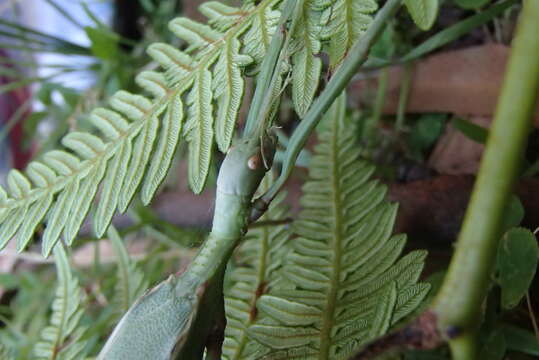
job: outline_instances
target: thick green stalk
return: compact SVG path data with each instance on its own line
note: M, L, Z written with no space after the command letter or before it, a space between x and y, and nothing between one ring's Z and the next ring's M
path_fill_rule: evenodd
M474 189L452 261L440 292L436 298L432 309L437 313L440 330L448 338L455 360L477 359L477 350L473 340L478 324L482 304L486 294L495 257L505 208L518 173L522 154L531 125L532 115L539 88L539 42L537 22L539 18L539 0L526 0L524 4L512 48L511 55L496 112Z
M321 94L314 102L297 128L291 138L284 157L283 166L280 176L269 190L257 202L255 211L252 215L253 219L258 218L265 210L267 206L280 190L292 172L297 158L304 146L308 137L312 132L322 117L332 104L336 98L340 95L359 68L367 59L370 48L385 28L387 21L391 18L401 5L402 0L388 0L378 13L366 32L356 43L349 52L349 54L335 72L328 84Z

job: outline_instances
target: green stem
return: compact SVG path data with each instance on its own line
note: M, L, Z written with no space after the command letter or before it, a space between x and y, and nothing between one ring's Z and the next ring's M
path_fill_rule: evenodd
M461 360L477 358L473 337L476 331L481 309L487 290L494 261L505 208L518 172L521 158L529 131L539 86L539 37L537 37L537 19L539 19L539 2L535 0L527 0L524 4L517 29L505 78L494 119L474 189L452 261L441 289L433 305L433 309L438 316L439 328L448 339L454 355L454 359Z
M363 132L362 137L366 144L368 149L371 150L374 142L373 136L376 128L380 125L380 121L382 116L385 103L387 87L389 79L389 68L382 68L380 72L378 79L378 84L376 96L373 108L372 116L368 120L365 124L365 128Z
M324 114L329 108L336 98L340 95L356 72L359 67L366 61L370 48L384 29L388 21L394 14L401 5L402 0L388 0L378 13L366 32L356 43L352 48L347 56L335 73L320 96L316 99L290 139L290 143L286 151L282 170L280 176L269 190L261 198L257 200L255 211L252 216L253 220L257 218L266 210L267 206L276 195L285 183L292 172L297 158L308 138Z
M401 83L399 100L397 112L396 123L396 129L398 135L404 130L404 126L406 114L407 107L411 88L413 68L413 64L409 62L404 64Z

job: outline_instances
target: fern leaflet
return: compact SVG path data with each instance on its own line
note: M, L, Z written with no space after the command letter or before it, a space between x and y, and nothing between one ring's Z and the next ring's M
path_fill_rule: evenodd
M112 245L118 257L118 261L117 280L115 288L115 295L112 302L114 303L119 315L124 314L132 304L147 288L147 283L142 272L130 258L125 246L116 229L112 225L107 232Z
M304 186L304 195L301 200L303 209L293 226L295 235L279 275L289 282L284 288L273 286L259 298L256 305L259 315L255 324L244 323L250 337L265 346L266 350L260 350L256 358L277 359L346 359L363 344L383 334L393 325L412 311L428 292L428 284L417 283L426 253L422 251L415 251L399 259L405 243L405 237L401 235L391 236L397 208L385 200L385 188L369 180L374 169L359 159L359 150L355 143L351 124L344 121L345 97L341 96L328 114L328 127L319 133L320 142L310 164L310 179Z
M169 28L189 46L183 51L166 44L157 43L150 46L147 53L161 66L162 71L144 71L137 77L137 81L152 97L148 97L119 91L109 100L109 107L97 108L88 117L102 136L79 132L69 133L61 140L66 149L47 152L41 160L30 163L25 174L15 170L9 172L7 192L0 187L0 248L4 247L10 239L16 236L18 249L23 250L31 239L38 224L45 219L47 223L43 237L43 255L48 255L62 235L67 245L72 243L98 192L101 187L94 223L95 233L100 237L105 233L116 210L125 211L139 187L143 203L149 203L168 171L177 145L182 136L188 141L190 152L189 178L192 189L198 193L204 188L209 170L215 141L221 151L226 151L231 143L243 93L242 68L263 57L279 14L277 7L282 0L263 0L259 4L247 3L241 8L233 8L213 2L205 3L200 9L209 17L209 26L183 18L172 20ZM245 45L246 41L257 43L256 48Z
M321 37L329 42L328 49L331 65L334 68L342 61L353 44L366 30L374 18L370 15L378 9L378 5L376 0L338 0L334 1L330 0L316 0L318 7L324 9L321 21L323 28Z
M80 324L80 320L83 314L83 310L81 306L81 290L76 279L71 272L69 262L63 246L55 246L54 253L58 277L58 285L55 298L52 305L52 314L50 320L50 325L43 329L41 335L41 340L35 345L34 354L38 359L57 360L76 360L84 358L86 343L82 340L85 330Z

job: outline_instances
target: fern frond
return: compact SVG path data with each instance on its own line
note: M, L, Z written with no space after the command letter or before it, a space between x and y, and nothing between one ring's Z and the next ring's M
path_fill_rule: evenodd
M417 282L424 264L425 252L416 250L399 259L405 243L405 236L391 236L397 208L385 200L386 188L370 180L374 168L359 159L360 150L355 143L353 126L345 121L345 97L341 96L328 114L329 126L319 133L320 143L316 148L309 169L310 180L304 185L304 195L300 201L303 209L293 226L296 237L279 272L294 288L269 287L269 291L259 298L256 307L260 315L255 324L243 323L248 329L249 336L266 346L266 350L260 352L257 358L276 359L346 359L363 344L383 334L398 321L415 309L429 289L428 285Z
M14 170L9 173L7 192L0 187L0 250L12 237L17 236L17 248L22 251L31 240L37 226L45 219L47 224L44 232L42 251L46 257L62 235L67 245L72 243L89 211L97 192L101 189L94 224L96 234L100 237L105 233L116 210L125 211L139 188L144 203L149 203L167 173L177 146L182 136L189 142L189 182L193 190L198 193L204 189L214 151L214 142L223 153L231 144L243 94L244 82L241 72L246 65L256 66L262 60L279 15L278 7L282 0L264 0L257 4L247 3L241 8L234 8L213 2L203 5L201 9L209 18L209 26L179 17L170 23L171 30L188 44L187 50L180 50L166 44L152 44L148 50L149 54L161 67L161 71L144 71L136 78L137 82L150 94L152 98L120 91L109 100L109 106L95 109L89 116L90 122L101 132L100 136L79 132L68 134L61 140L66 149L49 151L41 159L30 164L25 174Z
M108 107L96 108L88 118L101 135L77 132L66 135L62 141L65 149L49 151L39 162L31 162L25 175L15 170L8 175L8 193L0 188L0 250L12 237L17 236L17 248L22 251L31 240L37 226L45 219L47 224L43 237L42 253L47 256L62 235L67 245L72 243L100 188L99 202L95 214L94 229L99 238L105 233L116 210L124 213L140 187L143 203L150 202L167 173L177 146L183 137L189 144L189 184L195 193L204 190L214 152L214 143L222 153L227 151L232 141L244 90L243 68L251 73L257 70L265 55L278 22L281 0L263 0L258 2L248 1L239 9L211 1L201 6L201 11L209 17L209 24L201 24L187 18L178 18L170 22L170 29L187 44L186 49L179 49L159 42L150 46L147 53L162 67L157 71L144 71L135 79L151 96L147 97L120 91L113 95ZM290 52L294 103L300 117L310 106L317 90L322 63L319 57L324 43L328 43L332 66L336 66L356 39L371 22L371 14L377 7L375 0L305 0L293 32ZM279 98L283 89L276 85L270 98ZM291 69L283 64L286 74Z
M222 350L224 359L250 359L259 350L259 346L251 341L247 334L247 327L256 320L256 301L269 287L282 286L282 278L278 277L276 270L281 266L287 250L285 245L289 238L289 232L284 224L277 226L266 226L254 229L248 232L244 241L237 252L237 259L238 266L227 277L235 284L225 291L225 305L227 324L225 331L225 339ZM285 195L281 193L272 203L268 211L261 219L261 221L280 220L286 218L288 211L281 203ZM261 189L268 188L271 181L268 175L261 185Z
M123 242L115 228L112 225L108 230L108 235L115 252L118 258L117 264L118 268L117 275L117 279L113 301L119 314L124 314L135 300L144 292L148 285L142 272L130 258Z
M290 47L292 67L292 97L295 109L300 118L304 116L309 108L315 96L319 83L322 68L321 51L327 52L330 58L330 65L333 69L338 66L354 43L366 30L373 19L372 15L378 8L376 0L339 0L335 1L321 0L303 0L293 31L293 40Z
M303 117L309 108L314 98L317 89L322 68L322 61L319 55L321 48L320 36L322 29L320 21L321 12L315 6L316 0L305 0L303 4L291 48L298 50L293 53L292 60L292 96L295 109L299 116Z
M366 30L373 19L371 14L375 12L378 8L377 0L338 0L334 1L328 0L314 0L317 4L318 9L323 9L321 21L323 28L321 37L329 42L329 47L328 51L331 65L334 68L342 61L353 44Z
M84 358L86 343L82 340L85 330L80 324L80 320L83 314L83 310L81 306L81 291L76 278L72 275L68 259L63 246L55 246L54 253L58 277L58 285L55 298L52 305L52 314L50 319L50 323L46 328L42 330L41 339L34 347L34 354L38 359L57 360L76 360Z

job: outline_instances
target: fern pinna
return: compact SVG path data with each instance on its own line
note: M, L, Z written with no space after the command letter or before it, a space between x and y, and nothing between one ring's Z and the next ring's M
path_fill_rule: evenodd
M58 285L52 307L52 312L49 326L43 329L41 335L41 340L35 345L34 354L36 359L61 360L76 360L85 358L87 339L83 340L84 335L86 328L79 323L84 312L81 306L81 300L82 292L76 277L72 274L66 253L62 246L57 246L54 250L54 255L57 269L58 279Z
M425 251L414 251L399 259L405 244L405 235L391 235L398 206L385 201L386 188L370 179L374 168L358 158L360 150L355 143L353 126L344 120L344 96L341 96L328 115L324 128L319 135L320 141L309 167L310 180L304 185L304 194L301 200L303 209L293 226L294 237L290 240L289 249L263 267L260 256L268 256L269 252L255 253L264 249L268 234L259 233L256 239L246 240L240 261L250 265L233 271L231 278L237 282L227 294L227 316L230 320L227 329L224 353L228 359L346 359L367 342L381 335L415 309L428 292L429 284L416 283L424 265ZM264 283L253 281L262 274ZM281 242L288 237L283 233ZM282 265L280 269L275 269L276 264ZM255 311L253 299L257 299Z
M170 23L170 29L188 45L184 51L163 43L152 44L147 52L162 67L162 71L143 71L136 80L151 96L147 97L120 91L111 97L108 108L96 108L88 118L103 136L80 132L69 133L61 140L66 149L51 151L29 165L24 174L16 170L9 172L6 191L0 187L0 250L13 236L17 237L17 248L20 252L27 246L39 224L46 218L47 224L43 234L42 253L48 255L60 237L70 246L89 211L100 186L101 191L94 218L95 232L100 237L105 233L116 210L125 212L136 192L140 187L142 202L149 203L167 173L180 138L184 137L189 145L189 180L192 190L200 193L206 183L215 143L221 151L226 152L232 141L244 88L243 67L255 72L265 55L280 14L279 10L282 0L265 0L258 2L246 0L241 8L234 8L210 0L199 8L209 19L208 26L185 18L177 18ZM324 47L329 53L334 66L340 61L355 39L372 19L369 14L377 8L375 0L352 1L303 0L301 16L293 30L294 40L286 51L291 55L292 89L295 107L300 117L306 112L316 93L322 65L318 54Z

